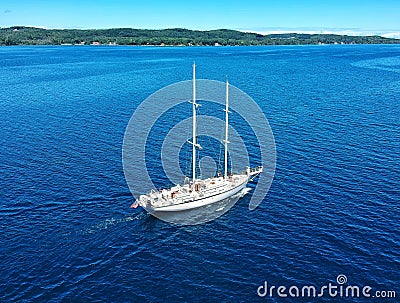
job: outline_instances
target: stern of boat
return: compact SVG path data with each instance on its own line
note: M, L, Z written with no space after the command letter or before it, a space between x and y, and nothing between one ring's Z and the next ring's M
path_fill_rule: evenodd
M259 166L252 168L251 169L248 165L245 172L247 176L248 176L250 180L252 180L258 176L263 170L263 166Z

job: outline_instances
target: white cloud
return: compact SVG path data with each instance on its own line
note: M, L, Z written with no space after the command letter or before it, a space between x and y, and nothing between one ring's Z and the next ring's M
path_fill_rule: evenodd
M387 38L391 38L400 39L400 32L389 32L391 33L386 33L380 35Z

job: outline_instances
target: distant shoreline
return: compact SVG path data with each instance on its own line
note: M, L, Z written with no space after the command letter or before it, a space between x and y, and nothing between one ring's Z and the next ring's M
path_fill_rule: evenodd
M394 46L400 43L354 43L352 44L291 44L257 45L225 45L221 46L203 45L190 45L192 46L184 45L109 45L105 44L97 45L86 44L84 45L62 44L31 44L9 45L4 45L0 44L0 48L25 47L85 47L89 48L104 47L104 48L119 47L145 48L193 48L197 47L204 48L223 48L249 47L255 47L278 46L322 46L320 47L327 46L325 47L334 46L352 46L369 45L373 46L374 45L378 46L381 45Z
M112 46L122 45L143 46L249 46L286 45L326 45L349 44L400 44L400 39L388 38L377 36L353 36L329 34L306 34L292 33L263 35L255 33L251 33L225 29L205 31L190 30L181 28L158 30L137 29L127 28L86 30L72 29L45 29L32 27L16 26L6 28L0 28L0 46L16 46L51 45L58 46L62 45L67 46L75 45Z

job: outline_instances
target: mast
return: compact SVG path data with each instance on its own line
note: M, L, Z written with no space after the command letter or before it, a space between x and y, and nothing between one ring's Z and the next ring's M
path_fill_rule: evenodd
M192 103L193 111L193 126L192 130L193 142L187 140L188 143L192 145L192 173L193 185L194 185L196 178L196 147L200 149L202 149L202 147L197 142L197 130L196 111L197 107L201 105L197 103L196 102L196 66L194 62L193 67L193 100L188 102Z
M192 172L193 184L195 183L196 175L196 148L197 140L196 135L197 137L196 130L196 106L197 108L196 99L196 66L194 62L193 64L193 102L192 100L193 108L193 123L192 134L193 138L192 147Z
M229 144L228 137L228 133L229 119L228 121L229 113L229 86L228 79L226 79L226 95L225 114L225 140L223 140L224 142L225 147L224 164L224 178L227 179L228 175L228 142Z

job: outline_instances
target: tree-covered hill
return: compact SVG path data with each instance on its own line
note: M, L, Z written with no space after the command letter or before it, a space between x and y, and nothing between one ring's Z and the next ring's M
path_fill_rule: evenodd
M179 28L159 30L136 29L126 28L86 30L70 29L45 29L30 27L15 26L8 28L0 28L0 45L50 45L73 44L105 44L128 45L288 45L311 44L396 44L400 43L400 39L393 39L376 36L354 36L323 34L299 34L295 33L287 34L278 34L264 35L253 33L249 33L225 29L205 31L190 30Z

